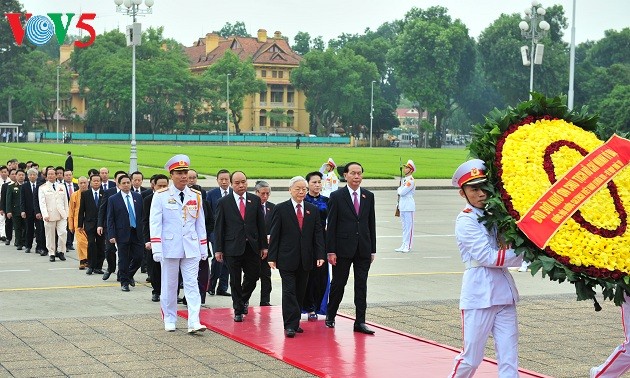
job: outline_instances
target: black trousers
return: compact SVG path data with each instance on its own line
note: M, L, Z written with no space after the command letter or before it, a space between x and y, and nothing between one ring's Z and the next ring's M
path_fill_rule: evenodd
M116 270L116 265L117 259L116 254L117 248L116 250L116 245L110 243L108 239L109 238L104 238L105 252L105 259L107 262L107 271L113 274Z
M210 270L209 262L206 258L206 260L200 260L199 264L198 281L198 285L202 304L205 304L206 296L208 290Z
M319 313L324 315L326 314L319 312L322 306L322 302L325 294L328 280L328 263L326 262L320 267L315 267L310 271L303 305L303 309L307 312Z
M259 278L260 274L260 256L258 252L253 251L249 243L246 243L245 252L239 256L224 256L229 270L232 301L235 314L243 314L246 302L248 302L256 286L256 282Z
M32 248L34 235L35 235L35 219L33 215L32 217L26 216L28 217L24 220L25 232L25 247L29 249Z
M282 308L284 329L291 329L296 330L299 326L304 295L306 291L307 281L308 283L309 272L300 267L296 270L279 270L282 282Z
M5 230L6 238L8 241L12 240L13 228L13 219L6 218L6 214L5 217Z
M119 264L118 275L121 285L127 284L131 283L136 272L140 267L144 248L143 244L137 236L137 232L135 228L131 228L128 242L117 243ZM109 261L108 263L108 272L109 270Z
M356 311L356 315L355 324L365 323L365 317L367 306L366 300L367 294L367 282L368 274L371 264L371 259L358 257L356 255L352 258L337 257L337 264L332 267L332 276L331 287L327 312L327 318L331 320L335 318L345 290L351 266L353 267L354 277L354 300Z
M97 270L102 269L104 258L104 240L102 235L97 235L96 229L90 230L86 229L86 233L88 241L88 263L90 268Z
M147 266L147 271L148 275L151 279L152 294L160 295L161 291L161 263L153 261L152 255L151 251L147 250L151 255L147 261L148 265Z
M12 214L17 214L17 216L12 217L13 229L15 233L15 245L18 246L24 246L25 243L24 226L25 219L21 218L21 215L18 213L14 213Z
M47 252L45 233L44 227L44 223L42 219L36 219L35 222L35 228L36 226L35 232L35 236L37 247L38 250L42 250Z
M268 259L266 258L261 260L260 281L261 291L260 300L261 304L265 302L270 302L270 294L272 290L271 275L271 269L268 263Z
M213 257L211 261L210 272L210 280L208 289L215 290L215 287L217 292L227 292L228 288L229 280L229 270L225 262L219 262ZM218 281L218 287L216 286Z
M68 227L67 229L67 239L66 244L67 250L71 247L73 246L74 238L74 233L69 231Z

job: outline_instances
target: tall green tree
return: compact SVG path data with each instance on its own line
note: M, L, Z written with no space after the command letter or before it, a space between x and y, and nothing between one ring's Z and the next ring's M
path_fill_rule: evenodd
M230 99L229 106L232 121L235 126L235 133L240 133L240 125L244 103L243 103L245 96L261 92L266 88L265 82L256 78L255 70L251 59L241 61L239 57L231 51L227 51L224 56L209 67L203 74L206 86L208 91L206 100L210 103L213 109L217 109L224 105L227 98L227 78L229 73L229 95Z
M240 21L237 21L233 24L226 22L225 25L218 31L214 32L221 36L225 38L233 36L248 37L252 36L248 33L244 22Z
M478 42L481 61L485 76L501 96L506 104L514 105L519 102L528 99L529 93L530 66L523 66L520 48L525 45L531 50L531 40L524 38L518 26L521 19L520 14L502 15L482 32ZM545 19L550 25L550 32L538 42L544 45L544 59L542 65L534 65L534 90L549 96L556 96L566 92L568 85L568 54L566 43L562 41L563 31L568 25L561 5L555 5L546 9Z
M318 128L332 132L333 127L337 124L342 124L347 131L351 131L351 125L365 125L369 123L371 84L373 80L378 82L379 77L375 64L367 61L364 57L357 55L350 49L334 50L330 48L324 52L313 50L306 54L299 67L293 70L291 76L291 81L295 88L304 92L306 96L306 108L311 114ZM374 96L378 96L377 90Z
M291 47L293 51L301 55L305 55L310 51L311 45L311 38L309 33L299 31L294 38L294 43Z
M419 104L420 108L428 111L439 118L436 128L435 146L440 148L442 135L442 121L449 111L452 98L472 71L472 67L466 61L471 59L472 43L465 25L459 20L452 20L444 7L432 7L425 10L414 8L408 12L402 23L400 32L396 40L396 44L388 55L394 68L394 75L398 81L398 85L405 97Z

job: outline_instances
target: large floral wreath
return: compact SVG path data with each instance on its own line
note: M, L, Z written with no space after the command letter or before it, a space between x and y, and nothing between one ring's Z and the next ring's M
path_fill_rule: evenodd
M630 168L625 168L588 200L559 227L542 250L518 228L517 223L534 204L554 183L587 155L604 143L593 133L597 126L597 117L589 115L584 111L569 111L561 97L550 98L534 93L533 99L503 111L493 110L484 123L473 127L473 140L470 146L471 155L485 161L489 179L485 188L490 194L487 204L488 215L484 217L487 227L498 227L506 241L529 261L532 276L540 271L542 276L558 282L568 281L574 284L578 300L594 299L596 309L601 309L595 298L595 288L601 287L604 298L613 300L618 305L622 304L624 291L630 294L630 228L627 224L630 205Z

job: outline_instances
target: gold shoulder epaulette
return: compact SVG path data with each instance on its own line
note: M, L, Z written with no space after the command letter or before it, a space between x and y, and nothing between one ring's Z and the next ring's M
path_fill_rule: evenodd
M168 190L168 187L164 187L166 188L162 188L156 191L156 193L160 193L164 192Z

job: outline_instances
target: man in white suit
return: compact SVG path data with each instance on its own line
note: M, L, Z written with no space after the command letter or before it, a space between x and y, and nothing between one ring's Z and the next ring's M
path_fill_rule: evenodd
M207 240L201 192L188 187L188 173L190 161L187 155L176 155L166 163L165 168L171 175L171 186L154 192L149 218L150 238L153 260L161 263L161 286L160 301L164 320L165 330L170 332L176 330L178 275L181 269L188 310L188 333L204 332L206 327L200 324L199 317L201 302L197 279L200 259L206 260L208 257Z
M46 182L39 187L38 196L39 205L44 223L45 237L50 261L54 262L56 257L65 262L67 230L68 206L68 201L64 185L56 183L56 174L55 170L49 168L46 172Z

